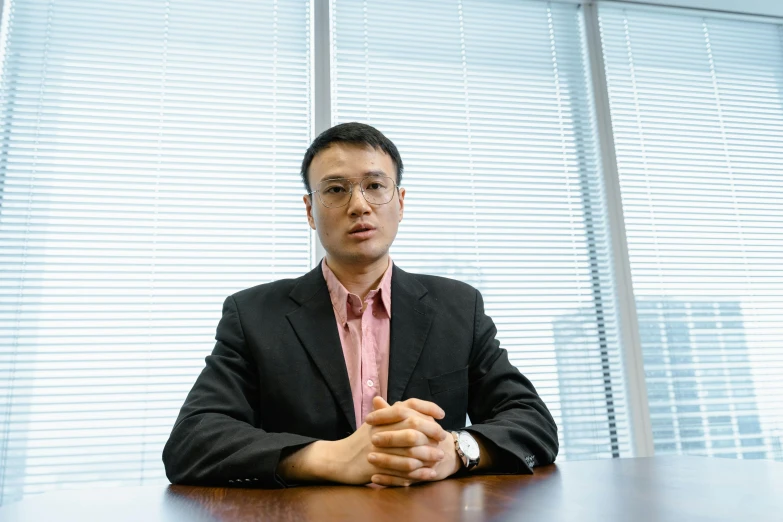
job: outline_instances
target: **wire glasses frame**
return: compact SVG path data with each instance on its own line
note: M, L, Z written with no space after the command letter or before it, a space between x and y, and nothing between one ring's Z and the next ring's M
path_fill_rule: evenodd
M361 181L355 182L349 180L359 178L339 178L324 180L317 185L316 189L307 194L312 195L318 192L318 198L326 208L339 208L347 205L352 197L354 185L358 185L361 193L367 202L374 205L381 205L389 203L393 197L395 191L398 187L393 179L383 176L367 176L361 178Z

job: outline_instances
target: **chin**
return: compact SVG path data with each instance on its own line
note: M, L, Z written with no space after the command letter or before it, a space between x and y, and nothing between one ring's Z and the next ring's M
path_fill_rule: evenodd
M332 256L347 263L352 264L370 264L379 260L388 254L388 249L362 249L358 251L344 252L338 252Z

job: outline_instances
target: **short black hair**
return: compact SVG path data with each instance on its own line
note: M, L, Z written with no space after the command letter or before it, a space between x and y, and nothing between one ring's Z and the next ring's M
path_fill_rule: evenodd
M307 192L311 193L311 189L308 177L309 168L315 156L320 152L328 148L334 143L345 143L357 145L366 145L375 149L379 149L389 155L394 163L396 168L397 186L402 182L403 164L398 150L392 141L375 128L369 125L357 122L350 122L334 126L321 133L312 143L306 151L301 167L301 176Z

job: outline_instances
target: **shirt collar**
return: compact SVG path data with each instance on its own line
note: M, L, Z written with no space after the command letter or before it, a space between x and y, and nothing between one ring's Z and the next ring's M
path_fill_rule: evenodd
M332 304L338 318L343 326L347 324L347 308L349 299L356 303L361 303L360 298L354 294L349 293L326 263L326 258L322 259L322 272L326 281ZM390 258L388 266L377 288L374 289L367 295L374 299L378 293L380 294L381 302L386 311L387 315L391 318L391 283L393 263Z

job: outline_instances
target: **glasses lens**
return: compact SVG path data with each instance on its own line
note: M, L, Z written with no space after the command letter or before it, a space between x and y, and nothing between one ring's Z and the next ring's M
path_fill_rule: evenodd
M367 201L374 204L384 204L389 202L393 196L395 188L393 180L387 177L376 177L374 176L363 179L361 183L363 193Z
M351 185L348 180L340 179L322 181L318 187L318 192L323 204L328 207L337 207L345 205L349 200L351 192Z

